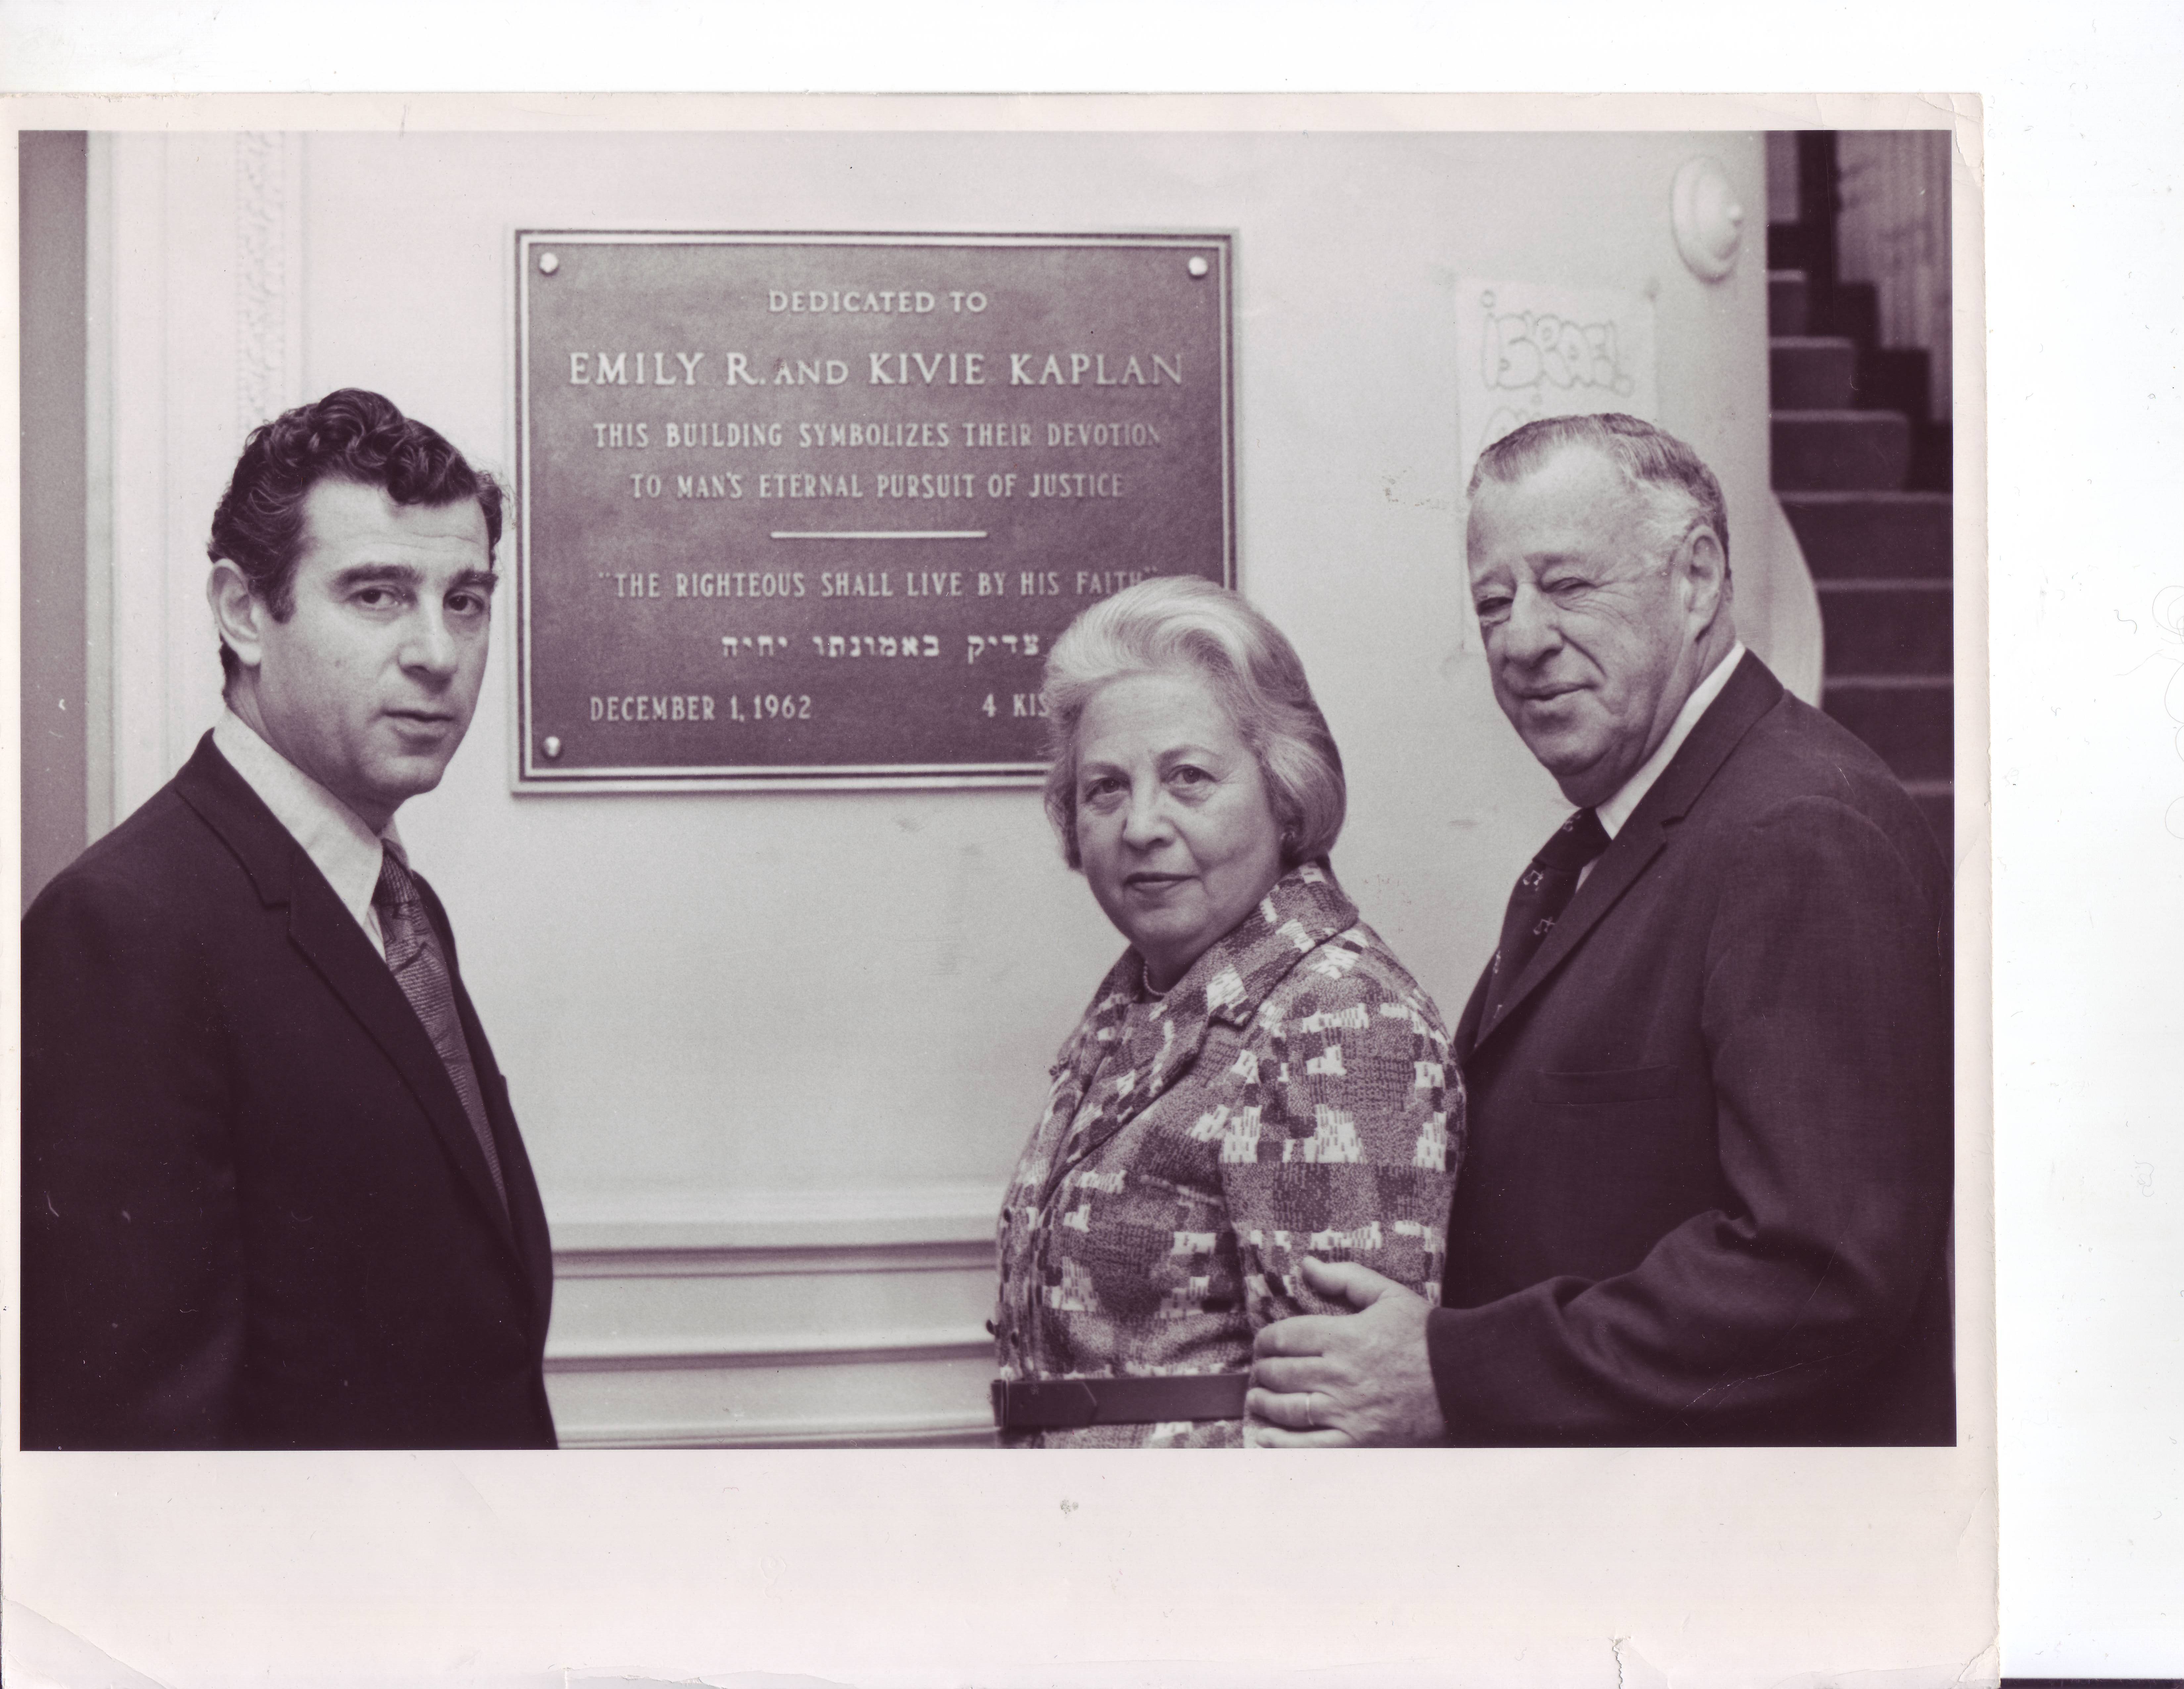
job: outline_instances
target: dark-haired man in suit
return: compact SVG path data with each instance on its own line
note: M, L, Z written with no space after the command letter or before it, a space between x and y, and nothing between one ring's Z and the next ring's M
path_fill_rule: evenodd
M445 911L408 862L393 821L402 802L435 786L471 721L486 661L502 494L443 438L376 394L343 389L255 431L214 518L209 590L226 674L226 713L172 782L46 887L24 919L22 1442L26 1448L551 1447L555 1438L541 1371L552 1281L545 1218L504 1082L461 981Z
M1473 994L1455 1038L1469 1095L1469 1140L1438 1308L1355 1264L1306 1268L1318 1289L1362 1311L1276 1322L1259 1332L1250 1411L1263 1443L1668 1444L1951 1443L1954 1438L1948 1229L1953 1162L1947 876L1921 816L1883 764L1848 733L1791 697L1735 635L1724 502L1714 477L1684 443L1630 417L1586 416L1534 422L1487 449L1474 477L1468 538L1470 577L1497 702L1577 811L1537 856L1510 897L1499 949Z

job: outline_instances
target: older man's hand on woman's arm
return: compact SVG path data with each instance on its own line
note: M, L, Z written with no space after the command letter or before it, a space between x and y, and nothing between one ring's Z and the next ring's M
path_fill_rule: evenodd
M1351 1263L1324 1263L1308 1257L1301 1265L1308 1286L1323 1298L1346 1300L1357 1312L1346 1315L1304 1314L1262 1327L1255 1335L1252 1386L1246 1397L1246 1441L1257 1447L1301 1447L1413 1445L1439 1441L1446 1433L1428 1359L1426 1325L1431 1305L1413 1291L1365 1266Z

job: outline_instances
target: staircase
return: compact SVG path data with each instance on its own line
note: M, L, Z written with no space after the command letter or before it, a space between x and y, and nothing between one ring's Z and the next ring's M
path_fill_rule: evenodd
M1925 352L1880 347L1878 296L1872 283L1840 282L1836 267L1834 135L1819 131L1798 136L1801 221L1769 225L1769 282L1773 486L1804 552L1819 596L1825 640L1824 708L1884 758L1924 811L1947 858L1953 848L1953 560L1950 425L1930 419Z

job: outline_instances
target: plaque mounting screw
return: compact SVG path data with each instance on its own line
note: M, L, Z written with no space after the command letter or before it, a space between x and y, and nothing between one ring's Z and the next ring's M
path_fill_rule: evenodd
M538 259L538 268L541 273L550 276L557 272L560 266L559 256L550 251L540 254Z
M1194 255L1189 259L1186 267L1188 274L1194 279L1201 279L1208 275L1210 267L1207 259L1201 255Z
M562 750L562 744L559 738L554 736L549 736L543 740L543 748L546 755L550 759L558 759Z

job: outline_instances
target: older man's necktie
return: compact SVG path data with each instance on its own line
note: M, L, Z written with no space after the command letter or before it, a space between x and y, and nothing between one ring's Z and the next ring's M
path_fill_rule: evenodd
M1585 868L1606 851L1611 839L1592 809L1583 809L1573 815L1539 851L1516 884L1510 897L1494 962L1482 1029L1491 1026L1502 1013L1514 986L1574 897Z
M505 1212L507 1198L498 1151L456 1005L448 966L415 883L392 848L383 850L382 869L373 895L386 945L387 963L444 1064L477 1140Z

